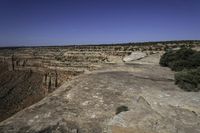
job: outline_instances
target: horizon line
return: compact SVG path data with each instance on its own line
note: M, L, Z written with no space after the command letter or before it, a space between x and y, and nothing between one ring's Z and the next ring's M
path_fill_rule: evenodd
M85 43L69 44L34 44L18 45L9 45L11 46L1 45L0 43L0 48L21 48L26 47L24 48L28 47L26 48L33 47L63 47L67 46L65 47L70 46L95 46L110 45L121 45L119 44L123 45L130 44L135 44L150 43L162 43L166 42L164 43L175 42L187 42L191 41L196 42L200 42L200 38L199 40L193 39L195 40L191 39L188 39L190 40L166 40L150 41L139 41L127 42L123 42L107 43Z

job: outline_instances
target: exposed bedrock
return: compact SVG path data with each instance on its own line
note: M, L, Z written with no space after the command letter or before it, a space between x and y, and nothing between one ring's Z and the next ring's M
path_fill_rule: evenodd
M188 133L199 133L200 111L200 93L190 92L192 93L184 92L173 84L173 72L166 68L163 68L148 64L150 65L120 65L108 66L107 71L101 70L96 71L89 74L82 75L63 85L41 101L22 111L0 123L0 132L4 133L11 132L18 132L41 133L52 132L60 133L64 132L69 133L120 133ZM120 113L116 115L116 109L121 106L125 106L128 107L128 111Z
M133 112L139 115L138 110L132 110L136 105L140 111L140 103L136 102L139 96L143 97L152 106L143 108L153 114L159 111L159 107L163 111L168 108L174 110L174 108L178 110L177 104L181 104L181 109L186 109L190 111L194 111L199 121L199 108L193 102L198 99L195 93L185 93L180 90L173 83L172 73L164 68L158 67L158 59L163 52L169 48L177 48L181 46L191 46L191 44L184 43L178 44L171 44L165 45L158 43L159 44L137 45L128 44L124 45L94 46L79 46L57 47L11 48L6 48L0 49L0 121L5 120L0 125L0 132L45 132L70 132L74 133L87 132L107 132L113 130L113 132L117 130L130 130L120 126L115 120L118 119L115 111L118 106L125 105L130 109L127 113ZM193 121L189 124L181 121L180 131L187 130L194 132L199 131ZM187 98L188 94L194 96L194 101L186 100L186 106L182 106L183 102L178 99ZM154 102L164 102L164 106L153 106ZM160 112L163 117L172 122L172 118L162 114L167 112ZM126 127L135 130L136 126L130 125L126 125ZM190 130L182 127L191 126L196 130ZM120 115L120 119L127 120L126 115ZM19 111L21 112L6 120L5 119ZM128 57L132 58L126 62L122 60ZM164 120L159 115L158 116L158 121ZM171 97L164 97L167 92ZM133 121L134 116L126 121ZM174 114L178 121L180 116ZM160 127L169 123L161 123ZM157 132L162 133L160 129L156 129ZM146 128L150 131L155 131L153 129ZM162 97L167 98L162 101ZM156 123L157 119L152 121ZM175 128L169 131L175 131ZM198 44L194 44L194 48ZM177 100L181 103L176 103ZM27 107L33 104L31 107Z
M129 55L124 57L123 60L124 62L128 62L138 60L143 58L147 56L147 53L143 52L133 52Z

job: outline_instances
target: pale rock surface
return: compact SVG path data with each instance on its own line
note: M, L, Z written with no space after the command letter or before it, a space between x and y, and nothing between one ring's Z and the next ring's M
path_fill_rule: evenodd
M124 62L128 62L138 60L143 58L147 56L148 55L144 52L142 52L136 51L138 52L133 52L129 55L124 57L123 60Z

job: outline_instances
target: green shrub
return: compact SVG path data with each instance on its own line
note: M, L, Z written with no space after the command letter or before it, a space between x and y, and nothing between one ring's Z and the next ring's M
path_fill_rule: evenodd
M123 106L119 106L116 110L116 114L118 114L122 112L128 111L129 110L127 106L121 105Z
M188 61L192 63L192 67L195 68L199 67L200 65L200 52L196 52L188 57Z
M184 48L186 47L179 49L181 50L173 51L172 50L166 51L166 52L161 58L159 64L160 62L160 65L165 67L169 67L174 71L182 71L184 69L193 69L199 66L200 66L200 52L195 51L189 48Z
M186 69L192 68L193 68L193 67L192 63L187 60L178 60L170 62L168 66L172 69L170 70L177 71L183 71L181 70L188 68Z
M166 50L166 54L165 52L161 57L159 64L164 67L167 67L169 64L170 61L171 63L174 59L175 61L174 56L174 51L170 50L168 50L167 52Z
M184 70L175 74L175 84L176 84L181 88L184 90L189 91L200 91L200 67L196 69L186 70Z
M160 65L162 66L171 68L171 70L176 71L180 71L175 74L175 84L176 84L181 88L184 90L189 91L200 91L200 52L192 50L193 49L183 47L179 50L175 51L169 50L170 51L166 51L165 55L164 53L160 60Z

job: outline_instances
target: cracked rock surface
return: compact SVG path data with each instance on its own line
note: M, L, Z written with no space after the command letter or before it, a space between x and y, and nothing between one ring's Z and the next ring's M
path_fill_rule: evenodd
M133 62L126 64L113 64L101 66L101 69L79 76L64 84L59 88L39 102L19 112L15 115L0 123L0 133L26 133L79 133L200 133L200 92L185 92L179 88L174 83L174 73L167 68L163 68L158 65L159 55L156 54L143 59L139 62ZM116 109L123 105L128 107L128 111L120 113L116 115Z

